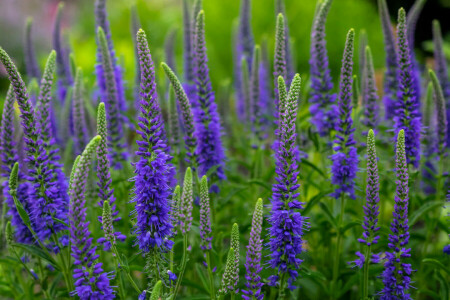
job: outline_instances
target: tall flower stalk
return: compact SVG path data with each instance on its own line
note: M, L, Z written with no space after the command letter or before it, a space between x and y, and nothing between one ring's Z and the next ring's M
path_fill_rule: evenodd
M58 77L57 86L57 90L56 95L61 104L64 104L67 94L69 88L73 83L73 79L72 74L70 68L68 55L67 50L64 46L61 32L61 28L62 14L64 6L64 1L59 3L53 30L53 47L55 50L57 55L56 66L57 64L56 70Z
M108 149L107 142L108 138L107 123L106 111L104 103L102 102L98 105L97 118L97 133L101 138L101 139L97 148L97 175L98 179L97 183L99 200L98 204L101 208L106 200L108 201L111 211L111 217L113 223L120 221L119 211L117 210L116 199L114 195L114 190L112 187L112 181L110 171L110 161L108 155ZM111 243L104 239L98 241L103 244L105 250L109 250L111 247ZM114 236L119 240L124 241L127 237L119 232L114 232ZM99 215L99 221L103 223L102 219Z
M239 20L236 37L235 38L235 46L235 72L238 76L234 79L237 97L237 111L240 119L248 122L248 108L243 83L243 68L245 67L247 73L249 73L251 69L251 64L254 41L251 25L251 0L241 0ZM246 63L245 66L241 63L244 59Z
M98 65L96 67L96 71L99 83L100 91L102 95L102 99L106 104L106 98L108 97L110 85L107 81L111 79L115 81L117 99L117 104L119 108L119 117L123 122L126 116L122 115L127 109L123 79L123 71L121 67L118 63L113 44L110 26L108 19L106 8L106 0L95 0L95 13L96 27L102 28L104 32L111 62L111 70L108 70L109 66L105 66L103 57L105 53L104 49L99 48L97 52Z
M114 168L121 168L121 161L127 158L122 144L123 136L123 124L121 114L121 108L119 100L119 93L116 80L115 79L113 57L110 51L107 37L102 27L98 27L97 34L99 53L101 60L102 75L97 78L100 86L104 85L104 95L102 100L105 104L108 118L108 125L110 152L111 162Z
M400 130L397 138L396 163L396 184L395 203L392 222L390 227L392 232L389 236L389 241L388 245L391 251L386 253L386 260L382 277L384 287L380 294L380 299L384 300L397 299L411 299L409 292L411 285L411 277L413 270L410 264L405 262L411 255L411 248L407 248L410 236L409 232L408 217L409 189L409 178L407 161L406 157L405 136L405 130Z
M285 30L285 44L286 62L286 66L287 74L288 78L292 78L295 74L294 64L294 60L292 56L291 46L290 42L289 29L286 12L284 0L276 0L275 3L275 12L277 16L280 12L285 18L285 22L284 26Z
M194 116L192 110L192 108L187 95L183 87L178 79L174 73L167 64L163 63L162 62L162 66L173 88L181 113L182 126L185 130L184 131L184 139L186 150L186 162L196 171L198 164L198 142L194 122Z
M333 149L336 152L331 156L332 164L331 170L332 172L332 183L337 186L333 194L334 198L338 199L344 196L348 196L353 200L355 197L354 186L355 184L354 180L356 176L358 160L355 146L353 121L351 116L352 112L352 87L353 55L354 31L352 28L347 35L344 53L342 63L340 82L340 89L338 105L339 113L339 119L337 123Z
M363 123L368 129L372 128L376 133L379 120L379 112L378 101L377 88L375 79L375 75L373 63L372 54L369 45L365 49L365 66L364 77L365 75L364 83L363 98L364 112L364 116ZM364 132L364 134L367 135L367 131Z
M397 78L398 84L397 99L395 103L395 107L394 126L396 135L403 128L406 137L405 144L406 149L407 161L414 166L418 167L420 159L420 146L421 124L421 117L419 105L419 101L414 81L413 67L411 59L411 51L408 42L408 35L406 25L406 15L404 9L400 8L398 15L397 36L397 48L398 69Z
M73 121L73 128L76 154L81 154L84 148L87 143L87 136L88 138L87 130L87 126L85 117L85 113L83 89L83 73L81 68L77 68L73 91L72 109Z
M345 197L355 199L355 193L354 189L356 176L358 165L358 158L355 145L353 120L352 119L352 82L354 39L355 32L351 28L347 35L342 62L340 81L340 90L338 104L339 113L333 149L335 152L331 155L332 165L331 169L332 175L331 182L335 185L335 189L332 195L335 199L340 199L340 210L337 228L341 228L345 212ZM336 293L337 283L339 275L339 268L342 238L343 236L342 231L338 229L332 278L332 293Z
M51 154L46 150L48 143L42 139L41 130L35 115L34 109L30 102L25 85L15 66L6 52L0 47L0 60L4 65L11 83L21 113L22 123L25 139L26 163L27 161L29 173L26 178L32 185L29 193L29 200L32 204L31 213L34 227L38 237L43 241L47 241L53 236L57 243L52 245L55 252L60 250L59 242L64 245L68 244L67 237L62 237L58 243L56 240L56 233L66 230L66 226L58 222L54 222L54 217L61 220L67 220L67 196L64 189L60 184L59 177L60 174L54 170L55 165L52 160Z
M225 179L224 167L225 161L225 154L222 144L220 118L218 112L217 105L214 101L214 93L212 89L207 62L205 35L205 15L203 11L200 11L196 19L195 42L195 78L197 98L193 103L194 115L196 126L196 131L198 139L199 162L199 175L205 175L211 168L216 167L215 171L213 172L212 177L220 180Z
M333 0L326 0L321 4L317 4L320 6L314 19L311 35L310 63L311 83L311 100L310 112L312 117L311 121L315 126L320 136L329 136L331 131L335 129L336 126L338 110L336 104L336 94L332 93L333 85L329 67L329 62L326 48L325 29L326 20L332 1Z
M14 124L14 108L15 96L12 86L9 86L7 94L4 103L0 128L0 153L1 167L0 169L1 175L4 181L2 181L4 202L2 209L3 219L6 220L5 212L6 208L8 210L7 214L10 218L11 222L10 224L15 228L14 235L18 242L28 244L33 242L33 235L25 224L16 208L13 197L11 196L9 188L9 179L14 165L19 159L17 148L14 138L15 131ZM28 213L30 213L31 204L28 200L28 190L30 187L28 182L17 183L17 198ZM18 172L18 180L24 180L24 172Z
M271 252L271 257L269 263L270 267L276 270L276 274L269 277L270 285L274 286L279 285L279 299L283 299L285 295L286 282L289 289L295 289L294 283L298 276L298 270L303 261L299 256L304 250L303 241L304 230L308 227L307 218L303 216L300 212L304 204L299 201L299 189L300 185L298 181L300 159L298 146L296 144L296 128L295 121L297 117L297 106L301 81L300 77L297 73L293 79L288 94L279 92L280 97L279 101L280 107L285 106L283 112L280 111L278 123L278 146L275 154L276 166L276 182L272 187L272 210L269 219L271 226L269 231L270 235L270 239L268 245ZM279 76L280 83L278 87L280 91L285 90L283 77Z
M368 131L367 142L367 171L366 194L366 202L364 206L364 221L362 226L364 230L363 237L358 239L358 242L364 245L365 251L364 255L359 252L356 254L361 258L355 262L358 267L363 269L363 276L362 299L367 299L369 292L368 285L369 287L369 267L371 260L378 259L377 255L372 253L372 246L378 243L380 237L377 233L381 227L378 226L379 204L379 181L377 161L377 156L375 142L375 135L372 129Z
M135 204L136 223L134 230L139 248L146 257L147 263L146 269L150 277L149 286L152 286L160 279L167 283L165 268L165 260L162 256L172 248L173 242L169 239L172 235L172 224L170 214L170 200L174 183L174 167L170 162L171 158L165 137L164 126L157 98L154 67L145 33L141 28L137 34L137 42L140 62L141 76L140 105L139 126L137 132L141 137L137 142L139 149L135 152L140 160L135 164L134 191L135 196L132 200Z
M394 108L397 97L396 93L398 85L397 78L397 56L395 43L395 39L390 18L390 16L386 2L386 0L378 0L378 4L384 39L384 43L386 56L386 70L384 74L384 80L383 87L384 89L383 102L385 110L385 119L392 120L395 113Z
M286 83L288 80L287 76L286 63L286 51L285 46L286 48L285 37L286 39L285 32L285 25L284 16L280 13L279 13L276 20L275 42L274 61L274 72L273 72L275 84L275 100L276 108L275 117L278 118L278 112L279 114L281 104L278 102L279 98L278 91L278 77L281 76Z
M85 196L87 179L92 156L101 138L100 136L96 136L86 147L81 156L76 167L72 172L72 181L70 193L69 223L71 247L71 254L74 259L75 266L73 276L75 280L75 290L72 295L76 295L81 299L114 299L114 293L112 287L110 286L111 274L104 272L102 268L102 263L98 262L99 255L96 254L96 246L92 244L91 232L89 231L85 204L86 204Z
M251 226L249 245L247 246L246 261L246 273L245 277L246 281L246 289L241 291L243 292L242 298L248 300L253 299L262 300L264 296L261 290L263 284L261 280L260 272L262 271L261 258L263 241L261 237L263 217L263 203L261 198L257 200L257 201L253 215L252 222L252 228Z
M35 78L40 79L40 71L39 66L37 62L35 50L33 42L33 36L32 31L33 19L28 17L26 24L24 49L25 63L27 74L30 78Z
M211 242L213 238L212 235L211 223L209 191L207 177L203 176L200 183L200 228L201 248L204 252L206 267L208 271L210 291L211 298L215 300L215 289L214 278L212 270L210 255L212 248L212 244Z
M434 48L435 70L436 74L442 89L446 104L446 115L447 121L450 120L450 81L448 75L447 61L444 53L442 35L439 21L435 20L433 22L433 40ZM446 143L447 147L450 147L450 134L448 134ZM447 124L447 133L450 133L450 121Z

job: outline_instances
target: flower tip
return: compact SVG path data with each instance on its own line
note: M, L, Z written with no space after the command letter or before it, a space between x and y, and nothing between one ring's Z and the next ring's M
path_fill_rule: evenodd
M29 16L28 18L27 16L26 23L26 27L28 27L32 26L33 21L33 17Z
M64 3L62 0L58 5L58 14L64 7Z

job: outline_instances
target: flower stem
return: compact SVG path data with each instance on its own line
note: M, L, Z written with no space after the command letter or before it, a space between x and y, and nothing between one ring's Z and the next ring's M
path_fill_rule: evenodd
M131 276L128 268L124 269L123 267L124 265L121 259L118 251L115 245L111 245L113 246L111 248L115 256L115 257L120 265L120 271L121 269L123 273L124 272L128 280L138 294L141 294L141 292L139 288Z
M210 254L209 251L206 251L206 260L208 272L210 287L210 292L211 300L215 300L215 294L214 279L213 274L211 268L210 258Z
M371 246L367 246L366 251L364 266L364 271L363 269L364 274L363 281L363 295L362 299L365 300L368 298L368 294L369 278L369 274L370 256Z
M188 239L187 232L183 237L183 255L181 264L181 268L180 273L177 280L172 299L176 299L178 292L184 273L187 263L187 255Z
M345 197L342 193L341 200L341 204L338 224L337 233L337 241L336 245L334 262L333 271L333 277L331 287L332 290L331 299L336 299L337 297L337 292L336 290L337 286L337 282L339 275L340 250L342 241L342 228L343 219L345 211Z

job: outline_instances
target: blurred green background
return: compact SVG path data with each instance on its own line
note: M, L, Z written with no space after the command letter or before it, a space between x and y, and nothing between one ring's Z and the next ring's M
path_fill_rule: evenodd
M154 60L158 63L164 60L164 41L168 33L173 29L177 30L176 50L177 60L177 73L181 73L182 45L182 0L114 0L107 3L113 38L117 54L122 56L127 80L132 82L134 75L134 52L131 40L130 19L130 10L132 5L136 5L143 29L148 33ZM42 68L52 44L51 35L58 1L34 0L0 0L0 29L0 44L12 57L18 65L20 70L24 72L22 45L26 18L30 16L34 19L35 48ZM376 0L334 0L327 23L327 38L331 69L336 81L339 70L346 32L353 27L358 33L362 28L367 31L370 45L373 51L376 69L381 69L384 64L385 55L382 40L382 34L377 9ZM204 0L204 8L206 15L206 37L213 85L217 88L220 83L232 79L232 55L231 36L233 25L238 17L240 1ZM94 36L94 1L89 0L66 1L63 17L63 33L76 57L76 64L82 67L86 74L91 74L91 80L95 80L93 75L96 47ZM309 50L311 26L316 0L286 0L287 14L297 69L302 75L309 72ZM431 20L435 18L440 19L445 35L449 27L448 17L450 10L450 0L428 0L418 25L417 38L418 56L424 63L426 56L431 55L431 46L423 42L431 39ZM274 30L275 24L274 0L252 1L252 25L256 43L267 37L271 54L273 51ZM413 4L414 0L387 0L394 22L397 9L402 5L407 9ZM0 69L0 90L4 93L8 84L4 71Z

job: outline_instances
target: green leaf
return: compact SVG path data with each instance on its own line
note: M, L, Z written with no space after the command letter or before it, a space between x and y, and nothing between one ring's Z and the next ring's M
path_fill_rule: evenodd
M50 256L44 251L40 248L33 245L30 245L18 243L15 243L11 246L16 247L22 249L27 252L33 255L40 257L45 260L54 266L56 270L60 270L59 266L51 256Z
M361 225L361 222L359 221L352 221L346 224L344 225L346 226L341 227L342 229L342 233L344 233L348 230L358 225Z
M69 225L65 222L59 219L52 216L52 219L56 222L61 224L67 227L69 227Z
M208 292L209 294L209 284L207 278L205 276L203 268L202 270L202 265L201 265L198 263L195 264L195 265L197 273L199 276L201 280L203 285Z
M325 179L327 179L327 175L319 168L316 165L305 159L302 159L301 162L302 165L306 165L310 167L316 171Z
M316 195L308 201L306 206L304 210L303 209L303 214L305 215L321 200L324 196L329 194L331 192L329 191L325 191L327 192L322 192Z
M31 227L31 223L30 218L23 206L17 198L16 196L13 196L13 198L16 209L18 212L22 220L27 227Z
M323 210L327 218L336 230L338 227L337 223L335 219L329 210L328 205L327 207L323 202L319 203L320 208Z
M411 227L418 221L421 216L430 210L440 206L442 207L444 204L444 202L440 201L431 201L433 202L428 202L421 206L419 209L415 210L411 217L409 221L409 226Z
M446 273L450 275L450 269L444 265L439 261L435 259L430 258L426 258L422 260L422 263L430 264L435 266L446 272Z
M445 300L450 299L450 284L448 280L439 272L435 272L435 276L440 283L440 286L439 293L441 297L441 300Z
M253 179L248 181L248 184L255 184L260 186L268 190L269 191L271 191L271 186L264 182L260 180L256 179Z

